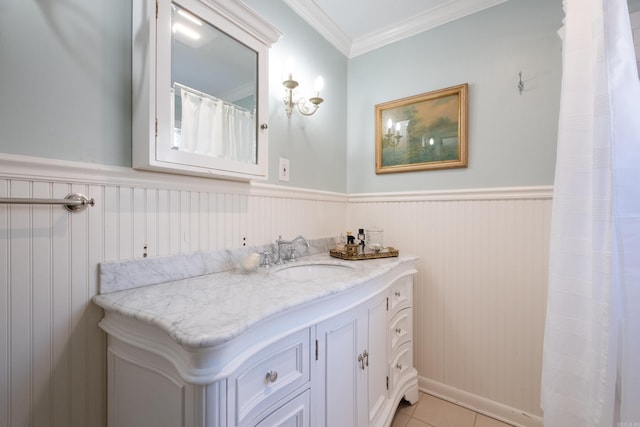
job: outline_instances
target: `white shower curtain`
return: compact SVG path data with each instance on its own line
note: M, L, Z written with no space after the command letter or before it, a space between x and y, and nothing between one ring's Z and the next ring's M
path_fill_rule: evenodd
M249 111L215 98L194 93L186 88L180 88L182 106L181 127L181 141L180 150L219 158L251 163L256 163L256 139L254 114Z
M182 141L181 150L194 153L217 157L224 157L224 152L223 115L223 102L220 100L215 100L192 93L183 88L180 90L182 105L181 132Z
M238 108L232 105L226 104L224 110L225 129L229 130L226 136L228 142L228 156L239 161L256 163L256 144L255 123L254 114L249 111Z
M563 71L557 157L552 218L547 314L544 341L541 401L546 427L640 427L640 91L626 0L565 0L565 19L563 51Z

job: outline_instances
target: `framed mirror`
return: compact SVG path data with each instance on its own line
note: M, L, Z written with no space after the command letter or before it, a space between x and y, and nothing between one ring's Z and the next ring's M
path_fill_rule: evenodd
M267 87L268 47L282 35L240 1L219 0L158 0L157 18L143 11L134 3L134 99L139 93L143 101L148 91L150 112L146 115L142 106L138 109L134 103L134 168L235 179L267 179L268 92ZM135 7L146 20L139 17L137 26ZM149 30L147 41L140 36ZM136 90L137 81L143 85ZM145 132L151 124L152 132Z
M222 159L257 164L257 83L258 53L173 2L171 9L171 86L168 92L171 97L174 125L171 143L171 149Z

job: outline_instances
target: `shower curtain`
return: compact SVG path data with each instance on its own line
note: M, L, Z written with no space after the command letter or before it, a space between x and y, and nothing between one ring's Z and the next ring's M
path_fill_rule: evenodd
M180 89L182 105L181 134L181 150L189 152L211 156L220 157L224 156L222 125L222 112L223 104L221 100L214 100L206 97L202 97L183 88Z
M181 143L180 150L225 159L246 162L256 162L256 150L255 123L254 116L251 112L227 103L222 100L193 93L187 89L180 88L182 107L181 130Z
M544 341L541 398L545 427L584 427L589 426L640 427L640 91L626 0L565 0L565 25L563 29L563 70L552 218L549 272L549 286Z
M257 144L255 132L255 123L254 114L247 110L239 109L232 105L225 104L224 108L225 128L228 132L226 136L228 143L229 152L228 155L235 160L253 163L257 163L256 152Z

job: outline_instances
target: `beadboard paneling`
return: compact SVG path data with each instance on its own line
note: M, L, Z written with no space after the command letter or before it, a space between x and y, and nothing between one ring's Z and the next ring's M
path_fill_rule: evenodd
M96 199L96 206L79 213L70 213L58 206L0 205L0 426L100 427L106 425L106 340L96 325L103 313L89 301L98 291L97 266L100 261L142 257L146 246L149 257L264 244L282 234L286 239L301 234L309 238L325 237L375 224L384 228L385 243L420 256L418 280L415 290L415 361L424 389L493 415L525 425L537 425L539 385L544 314L551 189L539 188L355 195L350 196L266 185L255 185L132 171L125 169L0 155L0 197L63 197L70 192L80 192ZM521 412L532 415L530 423Z
M351 196L349 205L348 224L353 229L375 225L384 229L385 244L420 256L418 280L415 289L414 362L421 378L421 387L427 391L494 416L524 425L541 425L539 401L542 347L546 301L548 247L551 205L551 189L547 187L535 188L467 191L463 192Z
M347 197L343 195L203 179L194 179L105 167L91 168L71 162L56 162L1 155L0 160L0 197L41 198L64 198L69 192L79 192L95 199L96 205L82 212L70 213L60 206L0 205L0 426L67 427L100 427L106 425L106 338L97 326L103 312L89 301L98 291L97 266L100 261L142 257L146 249L149 256L165 255L267 244L281 235L288 239L303 233L308 239L336 235L345 228Z

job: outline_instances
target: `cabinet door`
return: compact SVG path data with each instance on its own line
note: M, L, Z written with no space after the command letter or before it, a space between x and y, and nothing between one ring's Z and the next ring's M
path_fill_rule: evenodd
M362 333L357 332L362 323L361 310L354 310L321 323L317 326L318 354L317 366L318 370L317 418L317 427L326 426L358 426L358 378L363 375L362 363L357 360L364 347Z
M380 414L384 410L387 397L388 354L387 335L387 295L384 293L376 296L351 312L333 318L318 325L317 334L319 344L319 377L325 388L319 392L320 407L318 409L318 426L332 427L337 426L369 426Z
M223 0L135 0L132 11L132 67L134 103L132 113L132 162L134 168L182 174L241 180L266 179L268 172L268 137L267 132L269 104L268 77L268 48L283 34L242 2Z
M386 293L373 299L368 307L367 314L367 336L368 340L366 361L367 381L367 425L372 425L374 420L376 420L384 409L388 394L387 384L388 368L388 361L387 357L388 353L387 336L388 327L387 322L387 300Z

